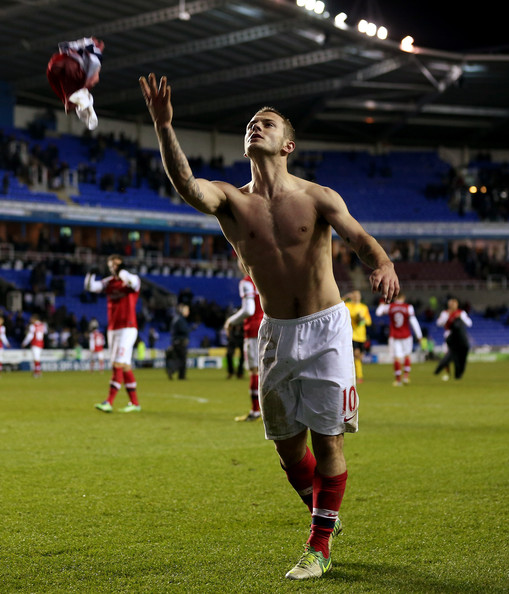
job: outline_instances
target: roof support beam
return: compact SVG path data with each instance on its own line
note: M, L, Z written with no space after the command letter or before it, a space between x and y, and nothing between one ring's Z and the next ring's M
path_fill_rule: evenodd
M339 48L331 48L258 63L247 66L241 66L182 78L170 81L172 91L196 88L267 74L292 70L329 62L342 58L345 52ZM117 103L119 99L128 100L139 96L140 92L137 88L120 93L114 93L101 96L101 105Z
M159 24L179 19L181 10L179 4L162 9L138 14L132 17L128 17L107 22L98 22L86 27L88 32L84 33L84 28L76 29L63 32L57 36L53 35L24 42L12 49L6 48L3 56L13 55L22 51L45 50L49 47L56 46L60 41L79 39L93 31L95 36L100 38L104 36ZM226 4L226 0L196 0L186 3L186 10L191 16L212 10ZM28 7L48 4L61 0L41 0L26 6ZM7 11L0 11L0 17Z
M321 93L337 92L356 81L369 79L400 68L407 62L407 58L399 57L386 60L359 70L347 76L305 83L270 89L264 89L258 92L236 95L215 100L204 101L185 106L180 106L178 110L179 116L183 117L204 113L220 111L226 108L231 108L263 102L288 99L294 97L304 95L315 95Z

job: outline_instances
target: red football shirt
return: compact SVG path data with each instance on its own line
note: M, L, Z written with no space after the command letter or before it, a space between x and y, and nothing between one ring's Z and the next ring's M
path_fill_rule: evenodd
M258 331L264 314L261 306L260 299L257 289L250 277L246 275L239 283L239 291L241 299L248 298L252 298L255 302L255 310L254 314L245 319L243 323L244 333L245 338L256 338L258 335Z
M136 305L139 295L139 289L136 291L130 287L124 285L123 281L112 276L102 280L107 299L108 330L116 330L126 328L137 328L136 309Z

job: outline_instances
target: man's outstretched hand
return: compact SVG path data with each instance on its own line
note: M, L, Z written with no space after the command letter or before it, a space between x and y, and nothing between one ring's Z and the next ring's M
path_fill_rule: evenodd
M167 78L163 75L160 79L158 86L156 78L154 73L148 74L148 80L143 76L139 78L140 87L148 109L154 123L155 127L159 129L171 126L173 115L173 108L171 104L171 88L167 83Z

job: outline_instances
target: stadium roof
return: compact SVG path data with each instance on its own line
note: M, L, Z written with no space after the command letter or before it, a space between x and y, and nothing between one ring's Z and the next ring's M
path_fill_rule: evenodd
M412 53L401 51L399 41L366 36L350 26L343 29L334 26L334 16L316 15L288 0L179 0L122 0L66 0L3 0L0 9L0 36L3 48L0 64L0 79L13 87L18 105L63 108L50 89L45 74L46 64L60 41L94 35L106 41L100 84L94 90L95 106L99 116L148 122L148 115L138 85L138 76L152 72L167 75L172 86L176 126L241 133L254 111L264 105L272 105L290 117L300 138L334 141L345 143L438 146L468 146L478 148L508 148L509 124L509 54L500 50L469 52L418 48Z

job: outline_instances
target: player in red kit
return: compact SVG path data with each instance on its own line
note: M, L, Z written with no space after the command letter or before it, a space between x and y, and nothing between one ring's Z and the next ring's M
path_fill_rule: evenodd
M30 324L26 335L21 345L24 348L30 344L33 358L33 376L37 378L42 375L41 366L41 358L42 350L44 347L44 338L47 331L47 325L41 321L38 316L34 314L30 319Z
M3 369L3 355L4 347L9 348L10 344L7 338L4 323L4 317L0 314L0 373Z
M93 97L89 91L99 82L99 75L102 64L102 54L105 43L93 37L70 41L58 43L59 52L52 55L47 67L47 78L54 92L64 103L66 113L74 108L79 119L84 122L89 130L95 129L98 124L98 119L93 108Z
M401 293L391 304L380 303L376 311L377 316L388 315L390 320L389 341L390 352L394 363L394 371L395 379L392 385L397 386L410 383L409 377L411 369L411 355L413 347L412 329L418 341L422 340L422 333L421 328L417 319L412 305L405 302L405 296Z
M97 293L105 292L107 299L108 328L107 332L112 366L112 377L110 382L108 398L94 407L104 412L112 412L114 400L121 386L125 385L129 398L129 402L126 407L122 408L121 412L137 412L141 411L137 395L137 385L131 365L133 349L138 334L136 314L136 304L138 299L141 283L139 276L128 272L123 267L123 260L121 256L115 254L108 257L108 267L111 275L100 280L96 280L94 274L86 274L84 286L86 290Z
M263 316L263 311L261 307L259 294L251 278L247 274L239 283L239 292L242 302L242 307L225 321L225 329L228 333L230 326L237 325L243 323L244 333L244 357L250 372L250 382L249 386L251 402L251 409L249 413L235 418L236 421L255 421L261 417L259 402L258 385L258 332Z
M104 354L105 338L103 334L99 329L99 326L97 320L92 320L89 325L89 340L90 362L90 370L93 371L96 360L98 363L99 369L102 373L104 369Z

